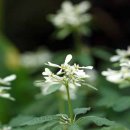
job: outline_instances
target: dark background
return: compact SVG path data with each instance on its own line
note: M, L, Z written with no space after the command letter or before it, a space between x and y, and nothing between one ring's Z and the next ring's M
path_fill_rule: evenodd
M64 0L46 0L48 1L42 0L5 0L4 3L4 32L13 43L18 47L21 52L29 50L34 50L38 47L42 45L42 46L46 46L50 49L54 51L73 47L72 39L71 36L64 40L65 41L56 40L56 38L52 35L55 29L50 22L47 21L47 14L51 14L56 12L56 10L60 8L60 6L63 1ZM92 32L91 36L85 38L88 42L90 46L106 46L110 48L125 48L129 45L130 41L130 1L128 0L91 0L92 8L91 6L90 12L93 16L93 19L90 26ZM73 3L77 3L81 1L82 0L73 0Z

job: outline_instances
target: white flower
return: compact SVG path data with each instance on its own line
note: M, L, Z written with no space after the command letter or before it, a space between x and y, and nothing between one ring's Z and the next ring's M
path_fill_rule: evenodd
M106 79L111 82L121 84L125 82L129 82L128 81L130 82L130 69L127 67L121 67L121 69L119 70L114 70L108 69L107 71L103 71L102 74L102 75L106 76Z
M110 58L112 59L109 59L113 62L117 62L118 65L119 63L118 69L114 70L108 69L107 71L103 71L102 74L102 75L106 76L106 79L111 82L119 84L119 87L124 88L124 87L128 87L130 83L130 48L129 46L127 50L123 50L117 49L116 53L118 54Z
M46 93L49 88L49 85L50 86L54 84L59 84L62 86L57 89L61 90L64 93L66 93L66 85L68 85L70 90L73 94L71 94L72 98L76 97L75 94L76 90L77 92L78 87L82 85L83 82L85 82L85 79L89 77L89 75L85 73L86 72L82 69L90 69L94 68L92 66L80 67L80 66L76 64L72 65L68 64L71 60L72 59L72 55L70 54L66 56L65 61L63 64L59 65L49 62L47 64L48 66L55 67L59 69L57 73L56 71L56 74L52 73L48 68L45 68L45 71L41 74L44 76L45 80L45 84L41 84L37 85L39 86L43 89L42 92L45 93ZM46 87L47 85L48 87Z
M104 76L106 76L106 79L111 82L116 83L120 83L124 80L123 79L122 77L123 77L121 72L119 71L117 71L109 69L107 71L103 71L102 74Z
M51 57L52 57L50 52L47 50L39 50L35 52L27 52L21 55L21 65L25 67L26 68L31 68L36 69L43 66L44 63L51 59Z
M129 46L127 50L123 50L117 49L116 51L117 55L112 56L110 60L110 61L114 62L119 61L121 62L125 60L130 60L130 48Z
M76 28L85 24L90 21L91 17L89 14L85 14L88 10L90 7L90 3L85 1L81 2L80 4L74 5L69 1L64 1L61 6L61 8L56 15L51 15L51 21L56 27L61 28L66 28L68 26L73 28L73 27L75 28L76 26Z
M13 75L8 76L2 79L1 77L0 80L0 97L7 98L13 100L15 99L11 97L9 93L7 93L7 89L8 91L10 89L9 85L12 84L10 82L16 79L16 75L13 74Z
M0 84L3 85L10 85L10 82L16 79L16 75L12 75L8 76L2 79L0 77Z

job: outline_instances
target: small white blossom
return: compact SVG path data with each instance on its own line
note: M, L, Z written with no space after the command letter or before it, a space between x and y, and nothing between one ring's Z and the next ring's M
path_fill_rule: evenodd
M61 8L62 9L58 10L57 14L53 15L50 15L50 20L54 25L55 26L59 29L65 29L69 31L73 31L73 28L76 32L77 31L81 30L81 26L85 28L86 28L86 23L87 23L91 20L91 16L90 14L86 14L86 13L91 6L89 2L85 1L82 2L78 4L74 5L69 1L64 1L61 6ZM81 33L83 33L82 30Z
M49 62L46 64L49 66L58 68L59 70L59 71L55 73L57 74L52 73L48 68L45 68L45 71L42 73L45 79L44 85L43 83L39 85L42 89L42 92L46 94L47 91L49 87L50 86L54 84L61 84L61 87L59 89L64 93L66 93L66 87L64 86L68 85L69 87L69 89L71 93L71 97L73 100L76 96L75 94L76 92L78 87L82 85L83 82L85 82L85 79L90 77L89 76L89 75L85 73L86 72L82 69L90 69L94 68L92 66L80 67L80 66L76 64L72 65L68 64L71 60L72 59L72 55L70 54L66 56L65 61L63 64L59 65Z
M114 70L108 69L107 71L103 71L102 74L102 75L106 76L106 79L111 82L115 83L120 84L127 82L130 82L130 69L129 69L126 67L121 67L121 70Z
M16 75L12 75L8 76L2 79L1 77L0 80L0 97L7 98L13 100L15 99L11 97L9 93L7 93L7 89L8 91L10 89L9 85L12 84L10 82L16 79Z
M117 55L112 56L110 60L110 61L114 62L118 61L122 62L128 60L130 60L130 48L129 46L127 50L125 50L117 49L116 51Z
M27 52L21 55L21 65L25 67L26 68L31 68L36 69L43 66L44 63L51 59L51 57L52 57L50 52L47 50L39 50L35 52Z
M117 55L113 56L110 60L113 62L117 62L119 65L119 66L117 70L108 69L107 71L103 71L102 74L102 75L106 76L106 79L111 82L116 83L120 85L120 87L127 87L130 82L130 48L129 46L127 50L121 50L119 49L115 52L117 52Z

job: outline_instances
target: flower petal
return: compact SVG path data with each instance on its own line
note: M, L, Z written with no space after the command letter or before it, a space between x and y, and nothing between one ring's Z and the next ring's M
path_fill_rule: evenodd
M3 79L5 82L9 82L15 80L16 79L16 75L13 74L13 75L8 76Z
M67 64L71 61L72 57L72 55L70 54L66 56L64 64L66 65Z
M93 66L85 66L87 67L82 66L84 67L80 67L78 68L87 69L93 69Z
M46 67L44 72L42 72L42 75L51 75L53 73L47 68Z
M58 67L59 69L60 66L56 64L50 62L49 61L47 65L54 67Z

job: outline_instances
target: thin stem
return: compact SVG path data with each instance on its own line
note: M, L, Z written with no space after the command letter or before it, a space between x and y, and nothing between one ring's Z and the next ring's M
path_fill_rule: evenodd
M66 85L67 94L68 100L68 107L71 121L72 124L73 122L73 112L71 100L70 98L69 87L70 86Z
M76 52L79 53L80 53L82 49L82 45L81 36L79 33L75 32L73 33L74 47Z

